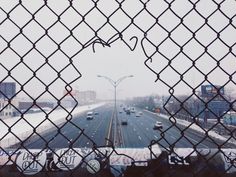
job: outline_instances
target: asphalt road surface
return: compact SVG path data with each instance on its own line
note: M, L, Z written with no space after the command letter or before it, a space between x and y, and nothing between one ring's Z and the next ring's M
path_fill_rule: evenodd
M125 125L121 125L121 133L123 138L122 147L147 147L150 143L150 141L155 140L161 147L165 148L171 146L169 145L174 145L174 147L183 148L190 148L194 146L198 148L217 148L219 144L223 144L217 140L208 138L192 129L186 129L181 135L181 130L185 130L183 129L186 128L180 125L176 125L179 127L174 126L169 120L159 117L148 112L143 111L143 115L137 118L135 112L128 115L124 112L118 111L118 115L120 122L123 120L127 120L129 124ZM162 122L163 128L155 130L153 128L156 121ZM230 145L225 145L225 147L230 147ZM137 113L141 110L136 110Z
M123 111L122 107L117 107L117 113L121 137L121 147L137 148L142 147L147 147L153 139L159 144L161 148L167 148L172 145L175 147L190 148L194 146L198 148L217 148L219 144L221 146L222 142L208 138L192 129L187 129L183 131L185 127L178 125L178 128L172 125L170 121L148 112L136 108L136 112L142 111L143 114L139 117L136 117L136 113L132 113L128 115ZM90 111L98 112L98 115L94 115L94 120L87 120L86 117L87 112L81 113L80 115L76 116L69 122L65 124L57 125L61 129L55 128L49 130L40 136L36 136L25 143L24 146L28 148L66 148L71 144L72 147L92 147L94 142L99 146L103 146L108 144L105 138L113 138L112 131L114 129L113 112L115 115L113 104L107 104L103 106ZM156 121L162 122L163 128L158 130L154 130L153 127ZM127 125L121 125L121 121L125 119L127 120ZM226 144L222 147L233 147L229 144Z
M31 139L27 142L25 146L29 148L46 148L47 146L50 148L66 148L70 144L74 147L92 147L94 142L99 146L106 145L107 142L105 138L109 137L108 134L110 134L109 130L112 118L114 108L110 105L106 105L89 111L97 112L98 114L93 116L95 117L91 120L87 120L87 111L74 117L67 123L58 125L59 128L54 128L46 133L42 134L41 133L41 137L37 136Z

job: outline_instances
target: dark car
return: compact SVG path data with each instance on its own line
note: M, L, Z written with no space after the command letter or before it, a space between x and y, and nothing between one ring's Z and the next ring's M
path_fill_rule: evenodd
M131 112L128 108L126 111L127 116L128 115L132 114L131 113Z
M121 125L127 125L128 123L129 122L125 119L124 118L121 122Z

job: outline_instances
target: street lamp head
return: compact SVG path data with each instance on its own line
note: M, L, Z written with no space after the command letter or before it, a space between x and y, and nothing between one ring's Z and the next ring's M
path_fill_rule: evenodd
M97 75L97 77L103 77L101 75Z
M129 75L128 77L135 77L133 75Z

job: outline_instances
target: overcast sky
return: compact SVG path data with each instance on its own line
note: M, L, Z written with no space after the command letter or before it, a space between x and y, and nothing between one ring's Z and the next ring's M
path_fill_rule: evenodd
M104 47L100 44L95 44L95 54L91 45L75 56L73 55L81 50L81 45L72 37L67 29L60 23L55 15L46 6L35 14L36 20L45 28L49 28L52 24L57 23L47 31L49 35L56 43L62 42L66 37L70 36L65 42L61 43L61 48L73 61L74 65L83 76L72 84L73 88L81 91L88 90L95 90L100 98L112 98L114 89L106 79L96 77L98 74L107 76L114 80L127 75L134 75L134 77L125 79L118 87L118 98L123 98L148 95L152 94L167 95L169 88L160 81L156 82L156 75L144 65L148 55L153 57L147 63L152 70L160 74L161 79L169 85L174 86L180 79L178 72L184 74L183 78L192 88L204 83L205 77L201 73L207 74L216 67L217 62L213 58L220 62L220 67L232 75L232 79L236 82L235 70L236 62L236 49L234 45L236 40L236 21L234 16L232 21L233 25L229 24L229 19L235 15L236 9L236 0L227 0L221 6L221 10L224 14L217 10L217 5L210 0L203 0L196 4L196 8L202 17L194 10L186 15L193 5L185 0L177 0L172 5L172 10L181 17L185 16L183 25L176 27L180 21L169 9L157 20L160 25L156 25L146 34L149 40L143 40L143 31L147 31L155 22L154 18L144 10L135 18L134 22L141 30L132 24L123 34L125 42L132 48L135 43L135 39L130 40L133 36L137 36L137 46L133 52L120 38L109 47ZM50 56L58 47L46 36L36 43L36 48L46 57L51 56L47 59L51 66L45 65L39 69L41 65L45 62L45 58L35 50L31 50L32 45L28 40L34 42L44 35L44 30L34 21L27 23L33 17L21 6L16 7L10 14L10 18L16 25L6 19L6 15L19 1L0 0L0 79L4 81L14 81L12 77L26 86L23 88L35 98L44 91L45 87L37 78L41 79L46 85L50 85L49 90L58 97L62 95L65 84L62 80L53 81L57 78L57 74L51 67L59 71L69 64L69 59L60 50ZM69 8L61 17L60 21L73 31L74 37L84 44L94 36L94 32L84 23L73 29L82 19L73 8ZM99 37L104 41L108 41L111 37L117 33L109 24L99 29L107 20L98 10L94 9L86 17L86 23L98 32ZM120 10L110 17L110 22L117 30L121 31L130 23L130 19ZM147 8L154 17L158 17L169 6L162 0L150 0L147 4ZM222 85L227 83L229 76L217 67L208 77L209 81L217 85ZM131 17L135 16L144 6L136 0L126 0L122 7ZM114 0L99 0L98 7L108 17L118 6ZM94 5L91 0L73 1L73 7L84 16ZM68 0L48 0L48 6L60 15L68 5ZM61 77L69 83L80 75L71 65L61 72ZM22 0L23 4L31 13L35 13L42 5L44 0L30 1ZM188 94L192 91L185 83L181 82L174 87L176 94ZM11 46L23 59L24 63L36 72L36 79L30 70L22 63L18 65L20 59L7 45L7 41L11 41ZM196 32L196 38L185 44L188 40L192 38L192 34L185 26L194 31L198 29L203 25L205 26ZM192 66L192 62L185 55L193 60L197 60L196 65L201 72L193 68L186 73L184 72ZM21 35L14 38L19 32L17 25L23 29L23 33L28 39ZM178 45L183 46L183 50L186 55L182 53L178 54L179 48L171 39L175 41ZM209 45L207 53L197 40L205 46ZM235 84L231 82L226 87L235 88ZM155 53L155 45L159 45L159 53ZM173 57L171 66L163 70ZM172 31L171 38L167 38L167 31ZM217 35L217 31L221 38L214 41ZM208 17L208 22L204 25L205 21L203 17ZM230 53L227 45L233 47ZM141 40L145 50L146 56L141 45ZM7 70L11 70L10 77ZM50 97L48 93L44 97ZM24 93L20 95L26 97ZM210 28L214 28L215 32ZM32 77L31 81L27 82Z

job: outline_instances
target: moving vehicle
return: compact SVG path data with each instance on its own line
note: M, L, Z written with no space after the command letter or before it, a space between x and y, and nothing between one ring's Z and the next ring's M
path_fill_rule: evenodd
M87 112L87 120L92 120L93 118L93 112L91 111L89 112Z
M135 113L136 112L134 107L131 107L131 113Z
M126 114L129 115L130 115L131 112L130 109L126 109Z
M138 112L134 115L137 117L140 117L142 114L142 112Z
M156 121L156 123L155 123L153 128L154 130L157 129L162 129L163 127L162 122Z
M128 123L127 119L123 119L122 118L121 125L127 125Z

